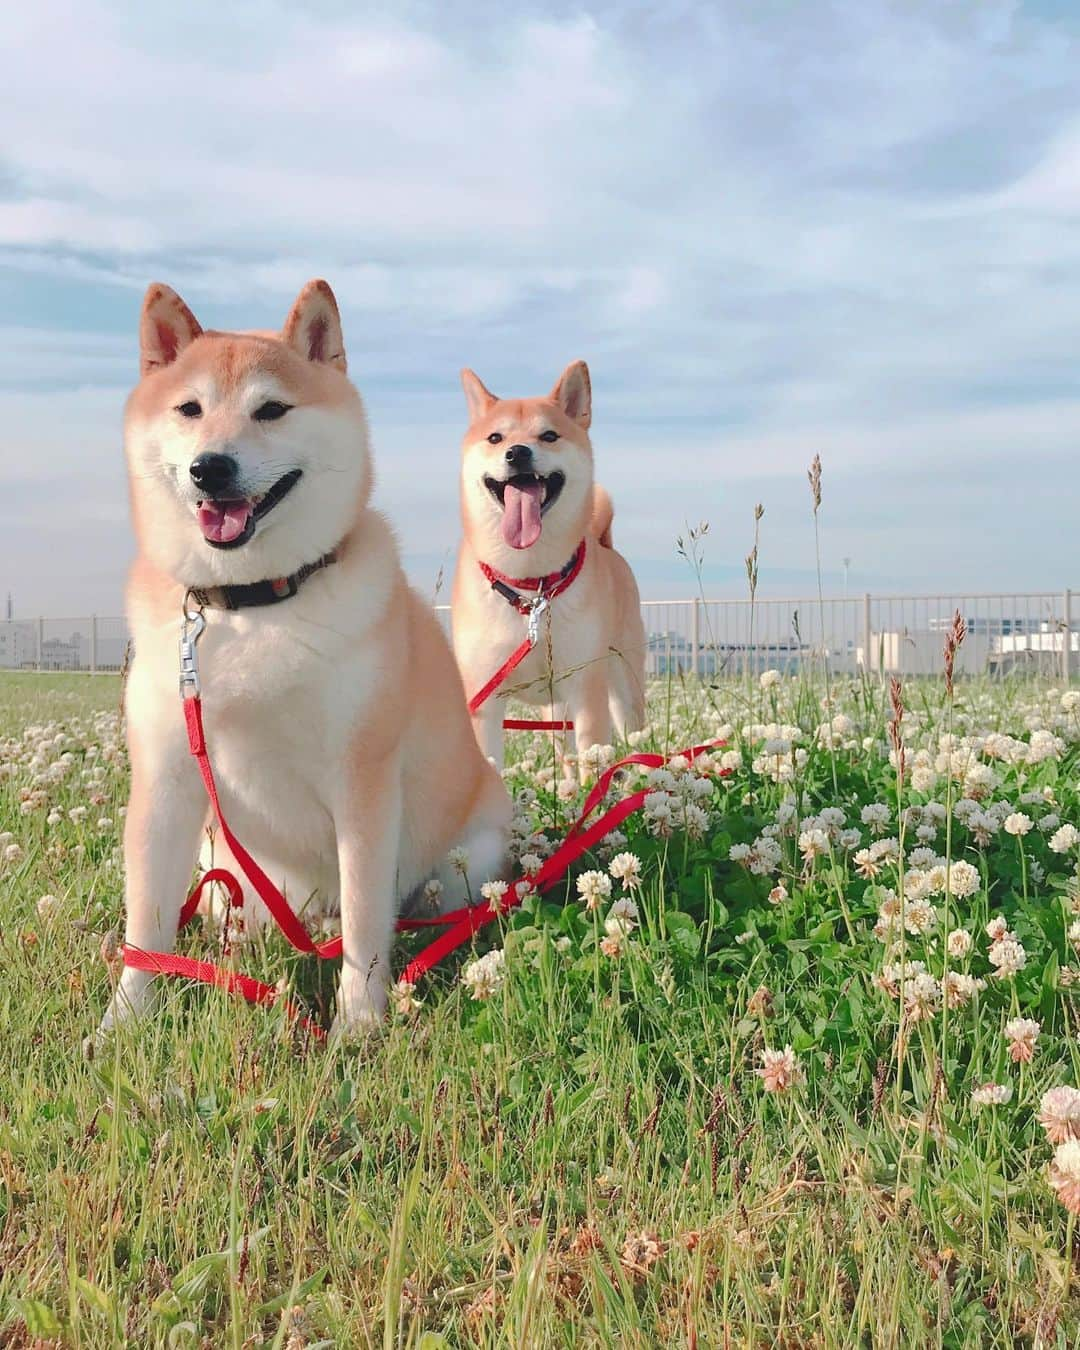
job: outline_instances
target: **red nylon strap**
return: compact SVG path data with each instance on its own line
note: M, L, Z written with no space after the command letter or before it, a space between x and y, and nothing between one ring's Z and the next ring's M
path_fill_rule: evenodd
M582 812L560 845L533 877L514 885L504 898L500 911L518 906L526 893L547 891L564 877L574 861L642 806L650 790L640 789L611 807L587 828L584 823L606 793L617 772L632 764L658 768L676 756L641 753L624 758L606 769L588 794ZM328 960L342 952L341 936L316 945L284 897L232 833L223 816L206 748L199 697L183 700L190 750L196 759L218 824L241 868L286 937L297 950ZM156 974L173 975L213 985L258 1004L272 1003L280 997L277 988L220 965L172 953L151 952L125 944L120 949L126 966ZM402 978L414 983L497 915L488 902L431 917L398 919L396 927L401 931L446 924L448 929L409 963ZM184 927L193 917L203 890L213 882L226 886L230 906L242 907L243 892L234 874L217 867L206 872L184 902L177 926ZM325 1033L290 1002L286 1010L316 1037ZM680 753L691 760L723 743L715 741Z
M201 961L182 955L153 952L125 945L123 951L124 965L151 973L177 976L208 984L244 998L249 1003L262 1005L275 1003L280 996L276 987L211 962ZM290 1000L285 1006L289 1015L317 1038L325 1038L325 1033L319 1025L301 1013Z
M479 566L485 578L494 586L497 581L503 586L519 590L529 590L545 593L550 600L566 589L575 580L583 565L586 551L586 542L583 538L576 551L568 568L540 577L512 578L491 567L483 561L479 561Z
M659 767L676 757L653 754L638 754L626 758L609 767L600 777L588 796L582 812L565 836L564 841L529 880L533 889L542 893L561 881L574 862L642 806L651 789L641 789L616 803L591 825L585 827L586 820L605 793L616 773L630 764ZM444 957L465 943L481 927L497 916L485 901L482 905L441 915L443 921L452 923L452 927L421 952L406 968L401 979L415 983ZM517 886L512 886L502 900L502 909L515 908L524 896ZM682 755L691 760L721 744L717 741L683 751Z
M545 577L517 579L510 578L492 568L483 561L479 562L480 569L494 587L497 583L503 586L537 591L550 602L567 589L579 575L584 563L586 552L586 541L581 540L568 571L549 574ZM533 642L527 637L477 693L468 702L469 711L473 715L501 685L532 650ZM504 729L572 729L572 723L558 726L539 722L518 722L513 726L504 721ZM507 597L519 613L527 614L531 611L532 605L520 597Z
M521 644L476 694L469 701L468 706L470 714L474 714L532 650L533 644L527 636Z
M196 759L214 814L222 833L242 871L268 909L286 938L296 950L328 959L341 954L341 938L336 938L322 944L315 943L283 895L234 835L223 816L212 770L206 749L200 697L193 697L182 700L190 748Z
M515 719L503 719L503 730L559 731L568 731L573 730L573 721L554 721Z

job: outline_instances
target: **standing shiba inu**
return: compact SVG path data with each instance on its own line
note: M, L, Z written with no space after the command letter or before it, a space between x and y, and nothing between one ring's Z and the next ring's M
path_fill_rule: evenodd
M611 543L611 499L593 480L593 452L588 434L591 418L591 387L586 364L571 362L547 398L499 399L468 369L461 374L471 421L464 438L461 492L464 533L453 588L452 620L455 651L468 695L475 695L526 636L525 608L545 590L560 589L537 625L538 642L502 688L529 703L564 709L573 720L578 751L643 726L645 638L637 586L630 568ZM485 753L501 766L504 699L492 695L473 714L477 738Z
M126 698L133 787L125 830L127 945L148 950L172 950L180 910L208 817L207 797L188 746L177 690L177 634L183 603L205 606L206 629L199 648L207 742L226 817L237 835L296 907L315 893L340 906L344 954L335 1025L345 1029L367 1026L383 1012L397 903L432 875L453 845L465 846L474 879L501 875L509 802L501 781L476 747L452 653L429 606L407 586L388 523L370 507L372 468L363 406L348 378L337 304L327 283L314 280L301 291L280 334L204 332L180 297L162 284L148 289L141 317L141 379L126 407L125 436L137 550L126 597L135 655ZM128 967L123 974L101 1030L145 1008L150 975Z

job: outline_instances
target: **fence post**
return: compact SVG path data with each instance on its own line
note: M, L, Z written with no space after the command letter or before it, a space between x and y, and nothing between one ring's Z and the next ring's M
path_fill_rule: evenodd
M871 615L871 596L868 592L863 595L863 665L865 673L869 673L872 668L871 647L872 638Z
M96 673L97 669L97 615L92 615L90 619L90 638L89 665L90 673Z
M691 653L693 674L697 677L700 673L699 668L699 651L700 647L699 620L699 599L695 596L693 600L691 634Z
M1063 596L1063 640L1061 671L1064 682L1068 683L1071 677L1071 589L1065 589Z
M43 658L44 626L44 620L43 616L39 616L37 622L37 638L36 667L39 672L44 669Z

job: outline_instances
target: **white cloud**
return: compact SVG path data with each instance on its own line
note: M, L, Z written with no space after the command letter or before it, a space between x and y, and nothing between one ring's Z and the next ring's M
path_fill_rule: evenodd
M735 498L773 495L777 558L790 569L806 558L797 513L787 531L776 523L814 450L851 486L849 531L877 515L881 478L906 517L879 527L898 576L906 546L913 576L928 559L990 569L1004 554L983 519L965 519L962 481L939 482L935 510L912 511L910 497L961 462L1011 500L1030 487L1029 457L1055 473L1054 502L1080 504L1067 464L1080 427L1072 362L1080 310L1078 23L1043 20L1005 0L943 7L932 0L782 7L729 4L645 10L602 1L557 17L508 8L493 17L473 5L352 11L262 3L238 10L196 2L177 13L45 0L6 19L7 70L0 88L0 122L8 132L0 188L0 283L5 287L5 468L21 486L26 519L59 518L75 558L79 510L43 493L62 474L104 513L124 495L116 446L123 393L133 369L137 295L153 275L177 286L207 324L273 324L307 276L328 275L342 301L351 365L372 411L382 496L412 552L452 549L460 364L472 364L503 393L544 390L571 356L589 358L597 395L596 440L635 558L663 557L686 515L725 514ZM1016 550L1063 572L1071 544L1022 511L1009 525Z

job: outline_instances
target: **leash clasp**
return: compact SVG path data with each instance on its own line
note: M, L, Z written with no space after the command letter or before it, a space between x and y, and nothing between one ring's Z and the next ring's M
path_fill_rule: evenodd
M206 627L206 622L201 606L192 612L188 607L190 592L185 597L180 628L179 653L179 687L181 698L199 697L201 693L198 659L196 646Z
M527 636L531 647L535 647L539 637L539 626L541 617L550 607L550 599L543 594L539 594L529 602L529 610L527 624Z

